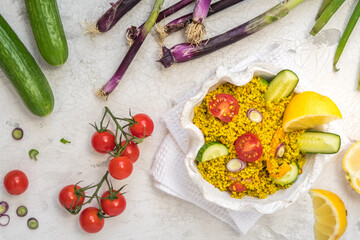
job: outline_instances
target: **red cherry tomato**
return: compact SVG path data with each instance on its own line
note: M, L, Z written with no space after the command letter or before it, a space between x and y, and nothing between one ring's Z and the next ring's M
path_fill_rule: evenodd
M154 124L152 120L148 115L144 114L136 114L133 118L137 123L130 127L130 131L132 135L139 138L143 138L144 136L144 131L145 133L145 137L150 136L152 133L154 129ZM144 130L145 128L145 132Z
M234 116L238 114L239 110L239 104L236 98L231 95L227 94L217 94L216 96L209 101L209 110L212 115L218 118L222 121L227 122L231 122Z
M80 196L79 198L75 193L75 185L67 185L69 186L65 186L60 192L58 197L59 199L60 204L70 210L74 210L77 206L81 205L84 201L84 197ZM81 187L77 185L76 184L76 189L81 189ZM84 192L81 193L84 194Z
M100 217L98 215L99 209L94 207L88 207L81 212L79 219L80 225L84 231L85 231L89 233L96 233L100 231L103 227L105 222L105 219L100 219Z
M242 192L246 190L246 186L245 188L240 182L234 182L229 188L230 191L233 192Z
M104 153L111 152L115 147L115 137L114 135L110 133L105 131L106 132L95 132L92 137L91 142L92 146L94 150L100 153Z
M121 156L125 156L129 158L132 162L133 163L135 163L139 157L140 152L138 146L133 142L129 142L128 144L121 155ZM127 141L122 141L121 144L121 146L124 146L126 142Z
M133 165L131 161L128 157L124 156L119 156L121 157L116 157L111 160L108 166L108 168L110 175L114 178L119 180L124 179L131 175L133 169Z
M117 193L116 196L118 198L111 201L110 199L102 199L108 197L109 197L110 193L111 192L107 191L101 196L101 205L102 209L107 215L111 216L115 216L119 215L125 210L126 206L126 201L124 197L121 193Z
M5 175L3 183L4 183L4 186L7 192L12 195L19 195L25 192L29 184L28 179L25 173L19 170L14 170L9 172Z
M253 162L257 160L261 157L263 150L262 146L259 140L255 134L250 133L246 133L238 137L238 138L235 142L235 149L239 158L244 161L249 162Z

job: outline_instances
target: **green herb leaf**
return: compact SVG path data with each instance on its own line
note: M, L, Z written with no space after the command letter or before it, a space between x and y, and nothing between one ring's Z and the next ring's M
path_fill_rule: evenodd
M29 152L29 155L31 159L37 160L37 157L36 157L39 153L39 151L35 149L31 149Z
M64 144L71 143L71 142L63 138L59 141L62 142Z

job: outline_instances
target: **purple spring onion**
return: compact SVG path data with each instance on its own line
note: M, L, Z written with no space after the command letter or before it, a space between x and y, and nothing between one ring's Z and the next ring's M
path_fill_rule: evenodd
M37 219L33 218L29 218L27 222L27 227L28 225L29 229L34 230L38 228L39 227L39 223Z
M183 43L176 45L169 49L163 46L162 50L163 54L162 58L159 60L163 65L166 68L170 67L173 63L185 62L205 55L227 46L244 38L260 30L283 17L287 15L289 11L305 0L284 0L283 2L270 9L262 14L247 22L226 32L222 34L206 40L202 41L199 45L195 46L187 43Z
M203 24L208 14L211 1L212 0L197 0L196 3L193 13L192 17L192 21L191 23L187 25L185 33L186 35L186 41L191 44L196 45L200 44L203 38L206 34L205 26Z
M99 18L96 24L96 30L92 31L91 29L89 32L94 33L101 33L109 31L110 29L114 27L117 22L129 11L136 5L141 1L139 0L120 0L115 3L111 3L111 7Z
M263 117L260 111L254 108L250 108L248 109L246 114L250 121L257 123L261 123L263 119Z
M116 88L120 81L123 77L126 71L130 65L136 54L140 48L146 37L151 30L160 12L164 0L156 0L152 10L147 20L138 36L130 47L127 53L115 73L111 78L102 88L99 92L99 96L103 96L107 99L109 94Z
M0 204L0 215L5 214L7 211L9 207L8 203L4 201L1 201Z
M285 150L285 144L283 143L281 143L277 146L275 154L277 158L282 158L284 156Z
M12 131L12 135L15 140L21 140L23 137L23 131L22 129L17 127L18 128L16 128Z
M175 13L186 6L193 2L195 0L182 0L160 12L158 17L155 22L156 23L157 23L164 19L164 18L169 16ZM128 40L129 45L132 45L133 41L134 41L141 31L141 30L145 24L144 22L142 25L138 27L132 26L131 27L127 29L126 36L127 42Z
M229 160L226 165L226 169L231 172L237 172L243 170L246 166L246 162L243 161L237 158L235 158L230 160Z
M10 219L9 215L5 214L0 214L0 226L3 226L4 227L8 225L10 221Z
M24 206L19 206L16 211L16 213L19 217L23 217L27 215L28 211L28 209Z
M185 15L174 20L165 25L164 27L158 30L159 33L161 38L164 39L167 35L177 31L185 27L190 23L192 22L192 20L193 14L191 13L186 15ZM242 0L221 0L211 5L210 6L209 11L207 17L208 17L225 9L238 3L244 1Z

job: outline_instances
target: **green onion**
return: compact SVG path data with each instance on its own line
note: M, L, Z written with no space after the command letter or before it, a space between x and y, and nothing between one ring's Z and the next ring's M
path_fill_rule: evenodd
M283 0L283 1L260 15L220 35L204 40L198 45L192 45L188 43L181 43L174 46L170 49L164 46L162 48L163 57L158 61L166 68L170 67L172 64L176 63L185 62L205 55L229 45L246 37L259 31L265 27L287 15L291 10L304 1L305 0Z
M334 71L338 71L339 69L336 68L336 65L338 61L349 38L359 18L360 14L360 2L359 0L353 12L345 29L339 42L339 44L336 50L333 62L333 65Z
M19 140L23 138L23 131L22 129L17 127L18 128L16 128L12 131L12 135L14 139Z
M322 4L315 18L316 21L321 15L327 7L333 0L323 0Z
M39 153L39 151L35 149L31 149L29 152L29 155L31 159L37 160L37 157L36 157Z
M134 58L136 54L139 50L142 44L145 40L148 34L151 30L157 19L162 7L164 0L156 0L153 6L153 8L149 16L141 30L139 34L134 41L120 64L120 65L114 74L111 78L102 88L98 93L99 96L103 96L107 99L109 95L116 87L119 83L123 77Z
M59 141L62 142L64 144L71 143L71 142L63 138Z
M27 222L28 227L33 230L37 229L39 226L39 225L38 221L34 218L29 218Z
M320 15L311 31L310 30L310 34L315 36L325 25L329 20L332 16L342 4L345 0L333 0L326 8L322 14Z
M16 212L19 217L23 217L27 215L28 211L26 207L24 206L19 206L16 211Z

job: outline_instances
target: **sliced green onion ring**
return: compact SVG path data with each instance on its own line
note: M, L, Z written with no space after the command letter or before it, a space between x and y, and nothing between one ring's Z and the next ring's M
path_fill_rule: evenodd
M4 201L1 201L0 204L0 215L5 214L7 211L9 207L8 203Z
M28 211L26 207L24 206L19 206L16 211L16 212L19 217L23 217L27 215Z
M16 128L12 131L12 135L15 140L21 140L23 137L23 131L22 129L17 127L18 128Z
M30 229L34 230L38 228L39 227L39 223L38 223L37 219L33 218L29 218L27 222L27 224L29 228Z
M9 215L5 214L0 214L0 226L3 226L4 227L8 225L10 221L10 219Z
M37 157L36 157L39 153L39 151L35 149L31 149L29 152L29 155L31 159L37 160Z

